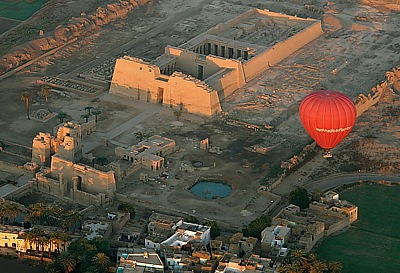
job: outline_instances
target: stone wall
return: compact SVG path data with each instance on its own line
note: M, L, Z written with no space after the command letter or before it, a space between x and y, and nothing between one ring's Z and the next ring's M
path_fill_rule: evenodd
M246 62L243 67L246 81L247 82L253 79L260 74L269 68L269 67L274 65L286 58L293 53L320 36L324 33L322 29L321 22L317 21L315 23L298 33L284 41L278 43L271 48L270 48Z
M24 185L20 187L19 187L13 191L3 196L3 198L8 199L17 198L31 192L32 190L32 184L30 183L28 183Z
M161 75L160 70L157 66L145 62L139 59L126 56L117 60L110 88L110 94L120 95L128 97L133 99L147 102L158 103L174 108L201 115L211 116L222 111L217 92L201 81L191 76L178 72L174 72L171 76Z
M366 96L364 94L360 94L357 99L355 104L357 112L357 117L361 116L361 115L371 107L377 103L378 103L383 94L388 88L388 83L389 82L385 81L382 83L375 86L377 87L372 88L372 95L371 93Z
M61 173L63 177L71 186L71 182L78 179L78 189L94 194L102 193L108 190L116 191L116 184L113 171L104 172L95 169L89 166L84 165L79 163L75 164L69 161L62 159L57 156L52 156L52 162L51 171L52 175L58 177Z

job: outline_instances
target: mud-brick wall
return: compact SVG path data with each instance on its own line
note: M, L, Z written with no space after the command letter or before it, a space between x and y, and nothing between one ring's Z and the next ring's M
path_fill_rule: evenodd
M261 53L250 60L244 64L244 71L246 82L247 82L253 79L261 73L268 69L269 67L274 65L286 58L293 53L320 36L324 33L322 29L321 22L319 21L313 24L300 32L284 41L278 43L271 48Z

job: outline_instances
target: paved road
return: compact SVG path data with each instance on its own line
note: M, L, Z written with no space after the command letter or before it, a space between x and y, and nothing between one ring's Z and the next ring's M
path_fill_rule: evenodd
M143 112L126 122L120 125L107 133L106 136L107 139L112 139L118 136L137 125L141 122L149 118L156 113L156 109L155 111L154 107Z
M310 182L304 182L299 181L298 183L294 184L288 179L284 179L281 184L271 191L278 195L284 196L288 195L291 191L297 187L303 187L310 191L314 189L319 189L325 191L346 184L357 182L363 180L378 181L382 180L392 182L396 182L400 183L400 176L388 176L379 174L371 173L355 173L351 174L342 174L329 176L323 179L318 180Z
M381 180L400 183L400 177L392 176L387 176L378 174L366 173L355 173L353 174L347 174L330 177L309 183L303 186L308 190L319 189L324 191L343 185L365 180L370 181L379 181Z

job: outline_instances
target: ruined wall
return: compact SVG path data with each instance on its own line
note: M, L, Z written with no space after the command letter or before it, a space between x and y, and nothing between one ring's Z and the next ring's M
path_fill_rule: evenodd
M111 203L107 202L105 202L105 195L103 194L94 195L89 193L77 190L72 190L71 188L71 199L75 202L82 205L86 206L90 206L92 205L98 207L103 207L108 204L112 204Z
M331 225L326 227L325 232L325 236L330 236L332 234L342 230L350 225L349 219L347 217L346 219L342 219L342 220Z
M375 86L377 87L372 88L372 94L368 94L366 97L364 94L360 94L357 99L355 105L357 113L357 117L361 116L362 114L379 101L383 94L388 88L388 82L386 81L382 83Z
M58 176L60 180L58 180L45 176L46 173L44 173L40 172L36 174L36 178L32 180L33 189L34 188L45 193L59 197L64 197L64 196L67 192L67 185L66 181L62 179L62 175Z
M24 185L19 187L12 191L8 193L3 195L2 198L9 199L18 198L32 192L32 184L30 183L28 183Z
M33 139L32 150L32 157L31 161L40 165L49 165L50 163L51 156L54 152L54 137L49 134L50 133L45 133L39 132L39 134Z
M305 45L322 35L323 31L321 26L321 22L318 21L313 24L300 32L284 41L280 42L246 62L243 67L246 81L247 82L253 79L258 75L263 72L271 66L276 64L286 58L293 53L298 50Z
M62 159L57 156L53 156L52 159L51 172L53 176L58 176L62 174L64 179L71 185L71 182L77 177L79 178L81 190L85 191L89 193L96 194L111 190L116 191L116 184L113 171L105 172L100 171L88 166L81 164L75 164L69 161Z
M0 60L0 75L9 71L31 60L36 58L47 51L55 48L68 42L76 37L85 37L88 33L97 29L102 26L107 24L116 19L125 17L129 12L143 5L153 3L154 0L120 0L114 3L109 4L105 7L99 7L96 11L91 14L76 18L71 18L67 24L63 26L58 26L53 33L46 37L39 38L16 47L9 53L3 56Z

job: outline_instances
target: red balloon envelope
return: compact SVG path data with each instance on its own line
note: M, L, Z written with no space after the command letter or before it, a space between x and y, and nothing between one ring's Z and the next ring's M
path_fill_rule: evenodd
M351 99L340 92L328 90L321 90L310 94L304 98L300 105L299 112L301 121L305 129L309 134L317 143L319 145L326 150L330 150L340 143L350 132L354 126L357 115L355 106Z

